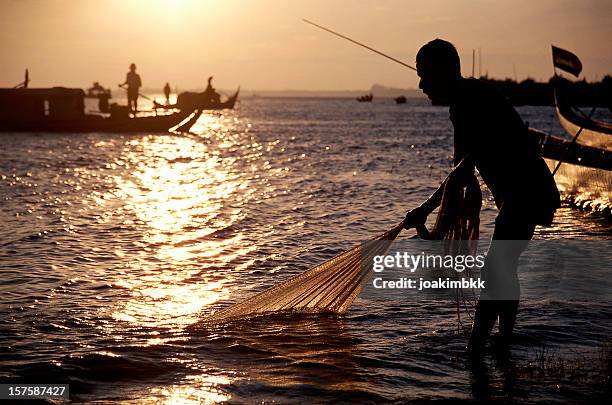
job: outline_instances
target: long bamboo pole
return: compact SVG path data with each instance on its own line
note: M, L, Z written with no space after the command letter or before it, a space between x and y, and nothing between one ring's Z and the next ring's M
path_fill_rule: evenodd
M305 22L318 28L328 32L339 37L349 41L357 45L365 48L380 55L397 63L414 71L418 71L416 68L391 56L386 54L366 45L361 43L341 34L306 19L301 20Z

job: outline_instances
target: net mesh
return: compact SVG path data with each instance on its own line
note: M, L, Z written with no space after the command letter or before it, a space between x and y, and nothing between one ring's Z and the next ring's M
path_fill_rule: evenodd
M371 273L362 269L362 263L371 263L373 256L385 254L403 228L402 222L391 229L371 239L371 243L361 244L297 275L284 282L207 317L205 321L209 323L220 323L277 312L328 313L342 314L346 312L360 292L366 279Z

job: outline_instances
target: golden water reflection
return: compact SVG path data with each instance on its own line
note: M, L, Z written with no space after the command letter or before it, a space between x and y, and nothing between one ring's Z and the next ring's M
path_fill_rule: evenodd
M230 226L242 217L241 209L221 210L228 201L249 184L234 171L232 175L228 162L221 159L217 152L196 138L172 136L148 136L127 142L122 158L131 168L130 175L115 177L117 188L113 194L124 202L126 211L133 212L144 231L140 260L130 263L113 284L127 289L131 296L112 313L115 319L145 326L160 326L181 327L198 321L202 309L228 296L227 283L233 280L231 272L221 275L212 270L207 272L207 266L221 269L231 260L248 255L252 247L241 245L242 235L235 233L223 239L209 237L215 232Z
M154 388L150 393L156 397L163 397L163 403L170 404L212 404L226 401L230 399L229 395L216 388L220 385L226 385L232 382L230 379L222 376L204 375L195 375L193 376L188 376L185 384L162 388Z

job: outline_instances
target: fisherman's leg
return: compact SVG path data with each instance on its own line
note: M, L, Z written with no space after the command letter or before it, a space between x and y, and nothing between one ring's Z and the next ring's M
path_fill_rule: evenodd
M499 330L501 338L505 343L509 342L511 339L516 321L517 313L518 315L519 300L505 300L498 302L499 320Z
M515 211L517 215L511 215L511 211L502 211L496 220L496 226L494 232L493 239L497 241L502 241L498 247L501 254L503 273L498 281L505 291L497 297L496 305L499 318L499 329L501 337L507 343L511 338L516 321L518 310L520 294L520 286L517 272L519 259L533 235L535 228L534 224L521 218L521 210Z
M479 356L482 352L485 346L485 344L497 319L497 309L494 301L484 299L480 299L477 303L470 337L467 348L468 353L473 356Z
M517 274L518 258L525 248L528 240L532 237L535 226L523 222L509 214L509 210L502 209L496 220L495 228L492 240L488 250L483 271L483 276L485 283L485 288L482 292L477 306L468 348L469 352L475 354L481 352L498 317L500 318L500 330L503 336L510 337L515 323L520 293L520 287Z
M504 262L502 252L499 246L495 241L491 241L487 254L481 276L484 279L485 287L481 292L476 308L470 338L467 349L470 354L477 356L481 354L488 338L497 320L499 312L497 301L499 298L500 290L503 286L502 276L506 273L503 268Z
M128 91L128 104L131 112L135 115L137 111L137 96L138 98L137 92L135 95L133 91Z

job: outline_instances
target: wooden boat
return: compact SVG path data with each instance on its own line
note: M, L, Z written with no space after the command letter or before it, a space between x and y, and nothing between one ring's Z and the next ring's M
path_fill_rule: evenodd
M364 95L357 98L357 101L360 102L371 102L373 99L373 94L371 93Z
M556 136L550 136L540 131L530 128L530 134L538 139L542 148L542 154L551 171L554 171L560 161L563 161L555 175L555 180L560 191L565 199L578 207L610 215L612 207L612 150L574 143Z
M579 144L601 148L609 150L612 149L612 123L601 122L590 118L595 110L595 106L589 115L584 114L581 110L573 106L571 101L572 83L567 79L557 75L557 68L578 78L583 66L582 63L575 54L567 50L552 46L552 58L555 71L555 75L552 81L556 109L558 117L562 126ZM597 106L597 97L590 101L592 105ZM606 107L610 108L609 103Z
M73 89L56 87L40 89L0 89L0 131L9 132L108 132L117 133L140 132L166 132L183 122L189 117L199 116L201 111L194 107L162 115L130 117L128 106L119 106L115 104L110 106L110 116L84 114L84 93L82 89ZM186 131L190 130L185 126L181 126L181 130Z
M197 93L193 92L184 92L178 95L176 104L172 105L165 105L155 102L154 103L155 108L168 109L190 109L196 106L202 110L214 110L233 109L237 100L240 91L240 87L238 87L237 91L224 102L218 102L213 99L204 92Z
M547 135L531 129L532 134L539 137L542 147L542 152L550 169L555 175L555 179L558 187L565 199L580 207L603 212L610 215L612 208L612 124L595 121L588 115L573 107L568 97L568 81L557 76L556 69L560 69L577 77L582 69L582 64L577 56L570 52L553 46L552 51L555 79L553 83L554 97L557 114L562 126L572 138L571 142L561 138Z
M582 127L580 135L578 137L577 142L584 145L597 147L607 149L612 149L612 124L607 122L597 121L582 113L576 108L571 106L560 90L555 89L555 101L558 118L562 126L573 138Z

